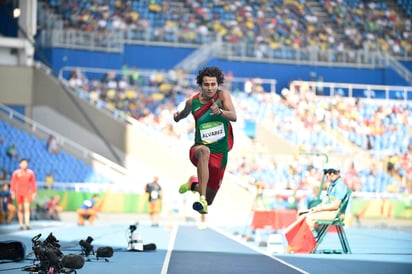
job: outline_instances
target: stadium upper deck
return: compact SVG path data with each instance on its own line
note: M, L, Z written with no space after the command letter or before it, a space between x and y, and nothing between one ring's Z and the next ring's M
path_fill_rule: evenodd
M221 1L217 4L213 1L119 1L90 1L78 0L68 3L52 0L40 2L39 25L44 31L55 30L79 30L85 32L99 32L97 39L106 40L102 37L111 33L131 41L137 40L173 42L195 44L210 43L218 39L233 44L247 44L246 50L255 57L268 56L270 51L283 47L298 48L312 48L342 51L363 49L383 51L399 57L412 57L411 24L410 20L412 1L397 1L397 4L389 1L375 1L367 3L360 1L331 1L327 0L313 1L302 0L298 1L291 0L251 1L244 0L234 1ZM343 57L337 54L338 59Z

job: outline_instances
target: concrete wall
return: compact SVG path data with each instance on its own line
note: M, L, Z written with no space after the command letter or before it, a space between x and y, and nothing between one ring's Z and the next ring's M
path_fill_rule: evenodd
M32 90L33 78L33 69L30 67L4 66L0 66L0 102L7 105L24 105L28 108L31 104L33 96Z
M65 90L60 84L57 79L52 77L43 71L35 68L34 73L35 80L33 83L33 105L38 106L47 106L55 110L61 115L73 121L79 126L107 140L108 143L121 150L124 151L125 147L125 138L124 134L125 130L125 125L115 120L109 113L91 106L88 102L76 96L72 93Z

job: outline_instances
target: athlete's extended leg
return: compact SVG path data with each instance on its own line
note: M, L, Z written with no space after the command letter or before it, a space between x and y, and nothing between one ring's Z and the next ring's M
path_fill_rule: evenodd
M209 167L210 149L207 147L202 145L194 148L194 155L196 159L197 172L199 181L198 185L198 189L200 196L200 200L193 204L193 209L197 211L202 214L208 214L207 206L208 206L206 199L208 180L209 182Z

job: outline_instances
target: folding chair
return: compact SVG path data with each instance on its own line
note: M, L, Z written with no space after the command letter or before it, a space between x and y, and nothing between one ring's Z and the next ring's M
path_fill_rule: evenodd
M332 220L327 221L325 220L316 221L315 226L317 226L318 234L316 238L315 237L316 242L316 246L311 253L316 253L318 247L321 243L326 235L328 231L331 226L335 226L337 231L338 236L344 253L347 254L351 254L351 251L348 240L345 233L344 228L344 217L347 206L351 195L353 191L349 190L343 200L337 213L336 217Z

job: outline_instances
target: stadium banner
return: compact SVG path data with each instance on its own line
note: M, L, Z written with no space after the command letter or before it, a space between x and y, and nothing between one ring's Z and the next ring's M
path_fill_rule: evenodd
M119 193L108 191L97 193L100 197L97 207L101 212L116 213L148 213L148 200L146 194L128 193ZM39 190L36 197L35 204L42 206L46 204L49 199L57 194L60 196L60 205L64 211L75 211L82 205L83 201L90 198L95 192L79 192L73 191L51 190Z

